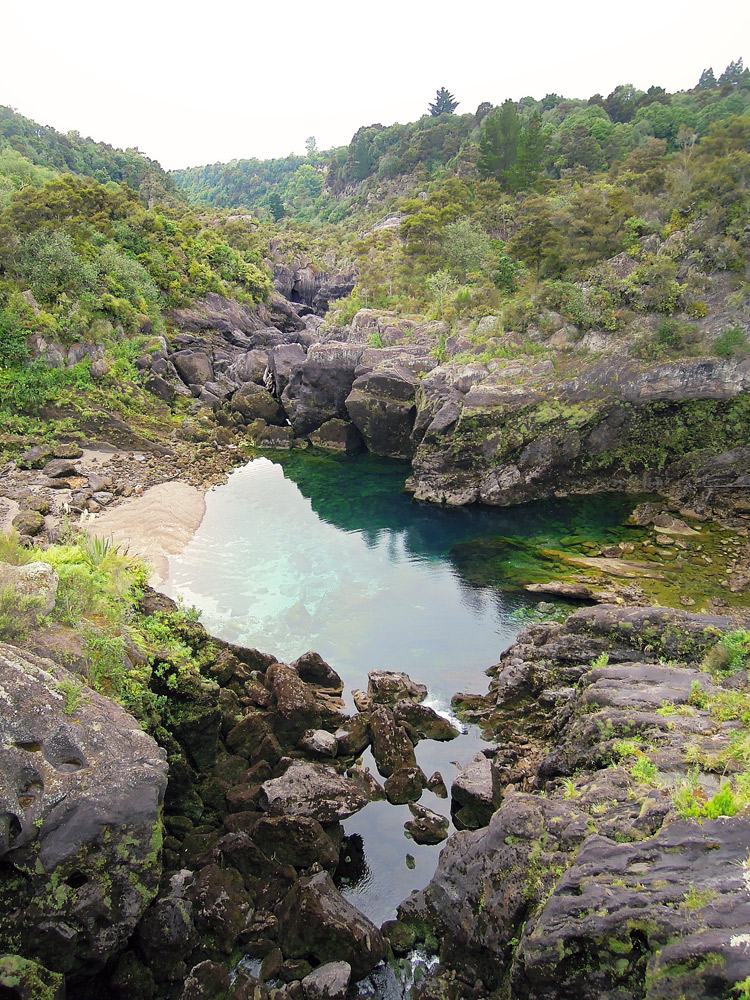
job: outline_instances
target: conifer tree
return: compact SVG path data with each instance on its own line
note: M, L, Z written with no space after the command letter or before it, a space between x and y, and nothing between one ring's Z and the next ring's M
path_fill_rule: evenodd
M459 103L449 91L442 86L436 93L435 101L429 105L430 114L435 117L443 113L452 114L455 110Z

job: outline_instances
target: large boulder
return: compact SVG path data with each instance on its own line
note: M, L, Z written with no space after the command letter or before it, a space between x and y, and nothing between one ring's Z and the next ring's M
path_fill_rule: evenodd
M427 686L413 681L406 673L393 671L375 670L368 673L368 687L367 694L371 701L375 703L392 706L399 702L407 700L416 703L423 701L427 694Z
M24 953L51 970L82 977L96 974L122 949L157 889L161 870L161 806L166 786L166 755L123 709L89 689L63 668L12 646L0 645L0 856L3 862L0 877L4 902L0 918L0 949L21 941Z
M214 380L214 368L211 356L207 351L199 349L186 349L174 353L170 360L183 382L190 387L195 386L199 387Z
M372 739L372 752L380 774L384 777L390 777L395 771L416 766L414 747L406 731L402 726L396 724L393 714L387 707L379 705L371 713L369 722Z
M274 664L266 671L266 682L270 687L275 705L274 730L281 741L296 744L305 731L319 729L321 722L321 716L311 690L300 678L297 672L290 666L283 664Z
M230 408L234 411L241 414L247 423L257 419L265 420L267 424L283 425L286 421L283 409L268 391L261 386L252 381L246 381L231 397Z
M331 768L315 763L297 761L292 763L282 776L262 783L260 805L272 816L310 817L322 824L328 824L346 819L364 807L369 800L360 786L351 779L339 774Z
M346 960L351 967L354 978L359 979L368 974L386 955L386 942L377 927L359 911L345 900L326 872L300 879L283 900L279 914L279 938L283 953L289 957L310 957L321 963Z
M410 459L414 453L415 447L412 435L417 412L418 376L406 368L395 367L387 370L378 369L362 374L354 381L351 391L346 399L346 409L350 418L362 435L368 450L376 454L399 459Z
M356 369L364 349L360 346L332 342L325 344L316 344L310 348L303 363L292 372L282 394L282 401L297 435L304 436L334 418L347 418L346 400L352 388Z

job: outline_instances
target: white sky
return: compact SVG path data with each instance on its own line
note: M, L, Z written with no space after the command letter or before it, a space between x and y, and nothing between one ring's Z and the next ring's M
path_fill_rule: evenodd
M127 0L118 4L104 0L0 0L0 102L35 120L63 131L73 130L119 147L136 146L168 169L253 156L263 158L304 152L305 137L315 135L320 149L346 144L360 125L413 121L425 112L438 87L446 86L460 102L458 113L474 111L480 102L558 93L571 97L606 96L617 84L629 82L644 90L654 83L672 91L694 87L703 68L713 65L717 77L734 58L750 59L750 1L718 0L714 3L667 0L634 0L617 5L598 0L537 0L527 4L483 0L376 0L365 5L354 0L287 0L283 3L252 0Z

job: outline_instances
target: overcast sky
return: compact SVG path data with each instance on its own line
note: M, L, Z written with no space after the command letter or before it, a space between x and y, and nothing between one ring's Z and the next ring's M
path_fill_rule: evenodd
M320 149L347 144L359 125L412 121L425 112L438 87L446 86L460 102L458 112L473 112L481 101L496 103L529 95L539 98L552 91L574 98L609 93L617 84L629 82L644 90L654 83L672 91L694 87L703 68L713 66L717 77L729 62L743 55L750 62L750 3L746 0L718 0L714 3L665 0L634 0L617 5L595 0L539 0L532 4L443 0L378 0L365 4L350 0L263 2L132 0L117 4L93 0L0 0L0 102L39 122L122 147L136 146L168 169L253 156L263 158L304 152L305 137L314 135Z

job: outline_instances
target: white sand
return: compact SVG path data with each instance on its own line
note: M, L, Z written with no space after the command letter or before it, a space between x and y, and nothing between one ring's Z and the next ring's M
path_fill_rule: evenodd
M167 482L149 488L140 495L128 499L110 510L106 510L85 520L85 527L88 533L101 538L112 537L115 543L127 548L130 554L139 556L150 564L154 571L149 583L155 587L164 582L168 574L168 557L181 552L190 540L200 524L205 512L204 493L191 485L180 482Z

